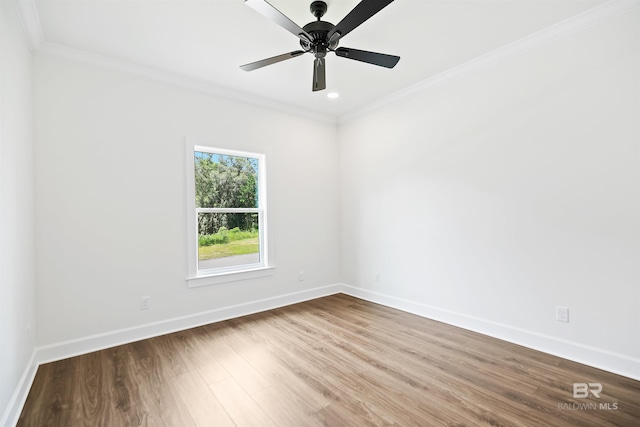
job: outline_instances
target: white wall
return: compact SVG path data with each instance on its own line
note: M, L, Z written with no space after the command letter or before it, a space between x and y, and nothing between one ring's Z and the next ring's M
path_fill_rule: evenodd
M0 425L4 425L4 420L15 415L7 412L22 377L28 370L29 364L35 346L35 302L33 192L33 159L31 55L13 2L0 1L0 243Z
M626 366L604 366L640 378L640 159L640 12L635 11L537 49L453 79L430 90L417 93L343 124L340 129L342 279L365 295L420 307L417 311L558 353L569 347L567 356L600 366L630 362ZM555 321L555 306L570 307L570 324Z
M43 346L86 337L336 283L339 279L337 168L337 133L334 123L319 123L287 114L203 95L127 75L36 55L34 73L36 109L36 194L38 343ZM227 148L266 153L267 161L270 234L276 269L275 276L192 289L186 286L186 200L185 137ZM152 297L152 309L140 311L140 297ZM298 282L298 271L305 271L305 282Z

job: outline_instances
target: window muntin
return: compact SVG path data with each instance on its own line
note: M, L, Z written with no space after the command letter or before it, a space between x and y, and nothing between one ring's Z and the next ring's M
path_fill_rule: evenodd
M266 219L265 160L262 154L250 153L220 149L204 146L193 145L188 147L189 173L190 218L189 237L190 252L189 261L189 277L194 278L248 271L268 267L266 236Z

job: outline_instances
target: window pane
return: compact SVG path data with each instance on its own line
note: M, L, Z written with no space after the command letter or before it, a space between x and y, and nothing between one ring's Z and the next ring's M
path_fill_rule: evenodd
M258 208L258 159L195 151L194 159L195 163L196 208Z
M259 238L259 218L257 213L198 213L198 270L260 263Z

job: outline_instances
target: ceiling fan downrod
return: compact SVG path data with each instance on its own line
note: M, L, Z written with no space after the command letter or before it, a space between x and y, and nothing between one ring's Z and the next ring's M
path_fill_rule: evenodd
M310 23L301 28L311 36L311 41L300 40L301 47L307 52L313 53L316 58L322 58L326 57L327 51L335 50L338 44L339 36L334 37L333 41L329 41L328 34L335 26L333 24L321 20L322 16L327 12L327 4L323 1L313 1L310 6L311 12L318 20Z

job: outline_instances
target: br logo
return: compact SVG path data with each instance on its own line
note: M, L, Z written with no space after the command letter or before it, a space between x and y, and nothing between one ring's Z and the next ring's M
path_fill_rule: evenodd
M573 398L588 398L590 393L596 398L600 398L600 394L603 390L603 386L599 383L573 383Z

